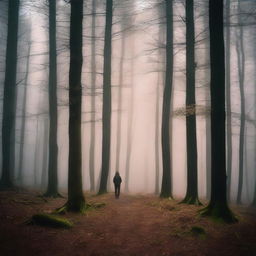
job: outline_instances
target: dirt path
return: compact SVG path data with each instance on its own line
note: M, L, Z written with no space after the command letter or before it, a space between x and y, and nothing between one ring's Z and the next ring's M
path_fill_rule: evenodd
M61 255L78 256L167 256L200 255L211 256L231 255L256 256L256 214L246 208L236 208L235 210L241 220L238 224L230 225L224 225L198 216L198 207L177 204L177 201L163 200L153 196L122 196L117 200L110 194L99 196L86 196L88 202L103 202L107 205L100 209L88 211L85 216L69 213L64 216L74 222L74 227L69 230L56 229L38 226L25 225L24 222L32 215L39 212L49 212L65 203L65 199L49 199L45 200L39 197L33 192L0 192L0 256L32 255L41 256L57 256ZM192 232L195 227L201 229L202 233Z

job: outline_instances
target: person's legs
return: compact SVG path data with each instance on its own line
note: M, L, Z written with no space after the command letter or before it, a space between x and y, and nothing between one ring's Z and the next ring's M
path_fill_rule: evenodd
M117 199L118 195L118 187L115 183L115 196Z
M117 195L119 198L120 192L120 185L118 185L117 190Z

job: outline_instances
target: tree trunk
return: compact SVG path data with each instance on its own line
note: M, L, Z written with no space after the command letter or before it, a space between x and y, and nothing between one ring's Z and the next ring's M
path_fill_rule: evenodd
M92 0L92 26L91 37L92 35L91 46L91 120L90 149L89 156L90 154L89 163L90 187L90 191L95 191L95 130L96 122L95 124L96 114L96 101L95 103L96 97L96 45L96 38L95 40L96 34L95 26L96 18L96 0Z
M2 175L0 183L0 188L7 189L13 187L12 177L14 172L11 168L15 166L14 162L15 138L15 125L16 103L16 82L17 60L17 42L18 30L19 12L19 8L20 0L9 0L8 13L8 27L7 38L6 61L5 71L4 92L3 109L2 132Z
M68 192L67 211L82 212L85 210L85 200L83 195L82 186L81 157L81 108L82 98L81 75L83 59L82 50L83 5L83 0L71 0L70 38L70 60L69 83L69 150L68 173Z
M24 82L24 94L22 104L22 112L21 119L22 117L21 124L21 132L20 145L19 158L19 162L18 169L19 167L18 174L18 181L21 185L23 180L22 174L23 176L23 167L24 153L25 133L26 118L27 100L27 96L28 80L30 68L30 62L31 44L32 46L31 39L31 30L30 33L28 40L28 54L26 62L26 72Z
M44 121L44 128L43 145L43 163L42 167L41 182L41 188L44 189L47 185L47 175L48 157L48 150L49 132L49 127L48 118L45 118Z
M209 17L210 39L210 51L211 73L211 81L210 85L211 91L211 162L211 198L208 206L201 211L203 216L208 216L219 219L223 221L231 223L237 221L228 207L227 203L226 186L226 165L225 116L225 57L223 30L223 0L210 0L209 5Z
M245 61L244 44L243 39L244 35L242 26L240 26L239 31L238 41L236 47L237 54L238 68L239 83L240 97L240 111L241 113L240 118L241 116L240 123L239 145L239 170L238 185L237 204L241 204L242 190L243 182L243 178L244 170L243 172L244 164L244 147L245 125L245 102L244 81L244 73ZM238 6L238 10L241 11L240 5L240 1L239 0ZM239 17L239 22L241 22L241 20Z
M103 118L102 153L102 157L101 178L100 183L99 194L106 193L107 191L107 183L109 171L110 153L110 146L111 124L111 59L112 53L111 55L112 47L112 16L113 0L107 0L106 5L106 13L105 34L104 53L103 88L103 115L102 120Z
M166 59L165 80L164 93L163 97L162 120L161 135L162 149L163 171L162 184L160 197L172 197L172 167L170 151L170 117L171 99L173 79L173 0L165 0L166 4Z
M230 0L226 0L226 53L226 111L227 121L226 119L227 139L227 197L228 201L230 200L231 186L232 164L232 125L231 104L231 85L230 78L231 80L230 74L231 70L230 69Z
M50 119L49 130L49 150L48 173L48 187L45 196L54 197L59 197L58 190L58 169L57 165L58 159L57 131L57 64L56 41L56 0L49 0L49 93L48 91L49 99L49 115Z
M195 42L194 19L194 0L186 0L186 73L186 129L187 151L187 190L186 195L182 203L193 204L201 204L198 199L197 163L197 149L196 126L196 113L195 90ZM190 111L192 107L192 114Z

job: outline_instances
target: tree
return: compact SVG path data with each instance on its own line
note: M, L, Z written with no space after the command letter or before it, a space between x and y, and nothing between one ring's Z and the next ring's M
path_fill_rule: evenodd
M16 101L16 82L17 60L17 44L18 32L19 10L20 0L9 0L8 5L8 26L7 39L6 60L4 90L3 114L2 129L2 153L3 157L2 168L2 175L0 183L0 188L11 188L13 185L12 178L13 174L12 165L14 168L14 159L15 127Z
M230 68L230 35L231 37L230 28L230 0L226 0L226 14L225 12L226 20L226 106L227 118L226 122L227 136L227 199L230 200L231 185L232 165L232 125L231 106L231 85L230 78L231 80L230 73L231 69Z
M239 146L239 169L238 186L237 201L236 199L237 204L241 204L241 203L243 180L244 170L243 172L244 166L244 151L245 123L245 96L244 87L245 65L245 61L244 44L243 35L244 37L243 26L239 26L239 33L237 39L236 49L237 53L238 71L239 82L240 100L240 110L241 114L240 123ZM238 2L238 10L241 12L240 0ZM239 23L241 23L241 15L239 15Z
M90 146L90 156L89 163L90 185L90 190L93 191L95 190L95 170L94 172L95 166L95 146L94 148L95 142L95 128L96 122L95 124L96 110L95 100L96 94L96 35L95 31L96 13L96 6L97 2L96 0L92 0L92 16L91 45L91 118L92 120L91 125Z
M20 144L19 159L19 163L18 182L22 183L23 167L24 153L25 133L26 116L27 102L27 96L28 80L30 68L30 64L31 46L32 45L31 38L31 25L28 30L29 32L27 43L28 47L27 52L26 67L26 71L24 81L24 95L22 101L22 112L21 119L22 117L21 124L21 131Z
M225 57L223 29L223 0L209 0L209 18L210 40L210 54L211 76L210 90L211 92L211 167L211 198L208 206L201 211L202 216L208 216L219 219L225 222L231 223L237 221L227 205L226 184L226 166L225 119Z
M83 195L82 186L81 157L81 106L82 96L81 75L83 59L82 50L82 40L83 6L83 0L71 0L70 35L70 60L69 83L69 148L68 171L68 200L66 204L67 211L82 212L85 210L85 200Z
M162 148L163 172L161 192L160 197L172 197L172 179L171 170L172 166L170 152L170 129L169 131L170 123L170 115L171 99L173 79L173 0L165 0L166 6L166 57L165 78L164 93L163 97L162 118L161 136Z
M103 80L103 113L102 120L103 118L102 152L101 176L100 183L99 194L106 193L107 191L107 183L109 171L110 153L110 145L111 123L111 59L112 53L111 55L112 49L111 50L112 42L112 16L113 0L106 0L106 16L105 31L104 54Z
M59 197L58 188L58 177L57 173L58 169L57 165L58 159L57 131L57 63L56 40L56 0L49 0L49 83L48 87L49 107L49 149L48 172L48 186L46 191L45 196L52 197Z
M197 170L197 149L196 126L196 122L195 97L195 46L194 11L194 0L186 0L186 57L186 129L187 151L187 191L184 200L180 203L197 204L201 204L198 199L198 193ZM191 107L195 110L189 111Z

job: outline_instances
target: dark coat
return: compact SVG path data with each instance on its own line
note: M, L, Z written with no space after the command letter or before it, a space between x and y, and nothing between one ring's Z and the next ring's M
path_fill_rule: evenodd
M121 177L119 177L121 176L116 174L113 179L114 184L116 185L120 185L122 181Z

